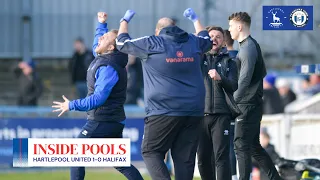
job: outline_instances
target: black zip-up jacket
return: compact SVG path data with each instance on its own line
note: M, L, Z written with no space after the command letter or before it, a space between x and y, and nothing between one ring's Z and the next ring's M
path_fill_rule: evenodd
M263 79L267 73L261 50L259 45L256 40L249 36L240 43L239 51L237 57L240 63L239 78L239 85L238 89L234 94L234 98L237 104L241 104L252 105L262 104L263 100L262 101L263 93Z
M222 88L227 92L232 94L237 90L238 86L238 78L237 65L235 61L231 59L229 55L226 50L227 49L222 49L219 54L213 55L208 53L203 57L202 70L206 92L205 101L205 114L226 114L231 113L226 102L226 98ZM221 77L221 80L213 80L208 73L210 69L214 69L218 72Z

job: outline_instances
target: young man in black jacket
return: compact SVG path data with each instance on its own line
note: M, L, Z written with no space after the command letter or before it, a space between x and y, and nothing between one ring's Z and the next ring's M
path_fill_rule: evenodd
M235 62L230 57L224 45L225 44L224 37L224 32L222 28L212 26L207 28L213 43L213 47L209 52L205 54L202 64L202 71L206 90L205 107L205 115L201 130L198 152L198 166L201 177L204 180L212 180L217 178L217 180L231 180L230 163L229 157L230 139L229 133L230 129L231 113L226 98L229 98L225 94L227 93L232 94L237 88L237 67ZM217 172L217 176L215 175L215 171Z
M263 79L266 75L266 69L259 44L250 35L251 17L245 12L238 12L232 14L229 18L229 29L232 39L239 41L239 53L236 55L240 62L238 89L234 94L234 98L242 114L236 118L234 145L239 168L239 180L249 180L252 169L251 156L257 160L261 168L267 173L270 180L277 180L281 179L268 154L261 146L259 140L260 128L260 124L262 117L263 105L262 107L263 99L262 101L263 93Z

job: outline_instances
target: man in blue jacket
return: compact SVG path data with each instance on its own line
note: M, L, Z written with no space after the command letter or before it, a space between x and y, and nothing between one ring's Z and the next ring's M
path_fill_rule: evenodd
M154 35L135 39L131 39L128 33L128 24L134 15L134 11L128 10L124 16L120 21L120 26L117 41L117 47L119 51L136 56L142 59L143 75L144 81L145 107L146 115L145 122L144 137L142 145L142 156L149 172L153 180L171 180L170 175L164 161L165 154L170 148L175 168L175 179L180 180L192 180L195 166L195 159L198 142L199 128L203 119L205 91L200 64L202 54L211 48L212 44L208 33L202 26L196 15L192 9L187 9L183 15L193 21L198 37L186 32L174 25L174 21L169 18L162 18L158 21Z
M106 22L107 14L99 11L98 16L99 23L97 27L93 45L93 50L95 58L90 65L87 71L87 81L88 93L87 98L70 101L63 95L64 102L54 102L53 108L57 108L54 112L62 111L59 115L60 117L64 112L73 110L80 111L88 111L88 120L78 137L81 138L122 138L122 134L126 117L124 110L124 105L126 97L127 75L125 67L128 61L128 55L117 51L115 41L117 34L117 30L108 31ZM131 165L131 167L116 167L116 169L129 179L132 180L142 180L143 178L137 169ZM71 169L71 180L83 180L85 175L85 167L75 167Z

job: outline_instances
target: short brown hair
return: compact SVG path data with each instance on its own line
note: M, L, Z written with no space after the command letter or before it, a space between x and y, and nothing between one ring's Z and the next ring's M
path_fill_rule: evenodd
M249 28L251 24L251 18L247 12L237 12L232 14L231 14L228 19L231 20L239 21L246 24Z
M224 30L225 41L227 46L233 46L234 42L234 41L231 37L230 31L228 30Z
M224 37L224 32L222 28L217 26L208 26L207 25L206 30L209 32L213 30L220 31Z

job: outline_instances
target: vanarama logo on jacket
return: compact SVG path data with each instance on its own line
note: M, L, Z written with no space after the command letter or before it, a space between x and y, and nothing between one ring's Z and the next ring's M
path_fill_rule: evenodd
M166 62L169 63L173 63L188 62L194 62L194 58L192 57L183 57L184 55L182 51L177 51L176 54L177 57L174 57L166 58Z
M56 138L27 138L23 139L13 139L13 167L77 167L81 166L86 167L108 167L121 166L123 167L130 166L131 162L130 155L130 139L126 138L83 138L79 139L69 138L64 138L60 139Z

